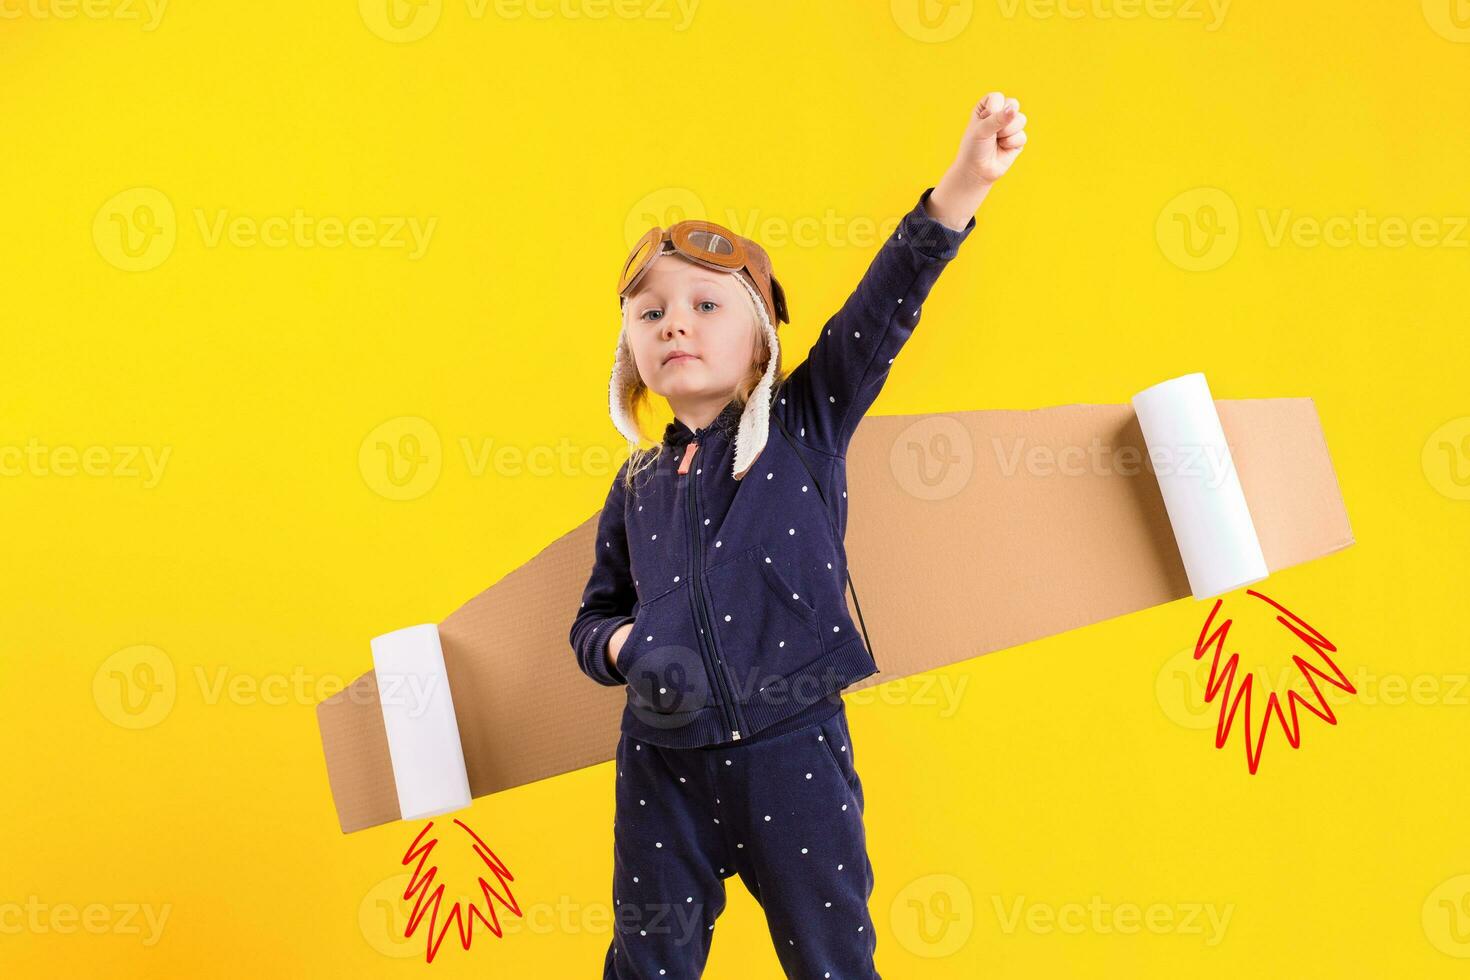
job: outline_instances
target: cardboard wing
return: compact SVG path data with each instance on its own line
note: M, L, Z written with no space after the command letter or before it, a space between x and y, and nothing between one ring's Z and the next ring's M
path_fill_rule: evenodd
M1189 583L1133 408L1125 405L1076 405L1025 411L983 411L867 417L849 447L847 551L879 673L848 689L857 690L1189 596ZM598 685L579 671L567 638L590 570L598 514L593 515L440 622L439 633L472 796L477 797L613 759L625 697L623 688ZM1354 541L1314 404L1309 398L1216 401L1216 406L1267 565L1273 572L1329 554ZM399 819L400 811L375 676L369 671L316 709L331 790L344 834Z

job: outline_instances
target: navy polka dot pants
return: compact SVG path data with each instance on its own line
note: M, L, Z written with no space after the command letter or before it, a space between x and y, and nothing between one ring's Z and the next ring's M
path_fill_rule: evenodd
M725 906L725 879L737 874L761 906L786 977L874 980L875 935L867 904L875 881L866 848L862 786L856 771L844 704L839 700L836 712L824 720L771 737L694 749L670 749L622 736L616 752L616 814L614 828L614 936L605 958L603 979L699 978L710 952L715 923Z

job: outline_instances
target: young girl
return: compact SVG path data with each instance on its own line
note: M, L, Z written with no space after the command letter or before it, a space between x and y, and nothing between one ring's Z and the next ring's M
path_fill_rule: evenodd
M737 873L763 909L782 967L789 978L874 978L875 931L867 906L874 882L862 818L864 801L840 691L878 669L845 604L845 455L851 437L913 329L933 283L974 227L977 207L1026 144L1018 101L990 92L973 111L955 161L886 239L854 292L821 331L802 365L782 373L776 324L789 321L784 293L761 246L709 221L689 221L649 231L629 255L618 285L623 318L610 387L611 417L634 450L615 478L600 516L593 569L569 637L581 669L600 684L626 687L627 699L616 756L614 936L605 957L604 978L700 977L725 900L724 879ZM637 417L652 392L666 399L674 414L657 445L643 451Z

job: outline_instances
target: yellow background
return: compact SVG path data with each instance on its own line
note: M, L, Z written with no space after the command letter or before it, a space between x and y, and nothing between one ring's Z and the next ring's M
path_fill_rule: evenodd
M394 943L391 880L415 828L402 824L341 836L327 789L313 704L368 666L370 636L441 617L599 508L621 447L606 415L606 386L617 325L612 284L632 232L697 209L767 242L794 311L783 341L794 365L867 266L875 240L860 229L896 220L946 168L971 105L992 88L1021 99L1031 144L987 202L875 408L878 414L1122 401L1151 382L1204 369L1218 398L1310 395L1316 400L1358 544L1268 580L1269 591L1328 634L1360 695L1339 699L1336 727L1305 715L1300 751L1272 732L1259 774L1247 774L1240 731L1218 752L1174 658L1192 643L1209 606L1191 599L947 668L934 688L857 693L850 708L876 880L872 904L883 976L1457 976L1470 967L1465 576L1470 459L1465 300L1470 34L1464 0L1365 4L1235 2L1218 14L1199 2L931 3L790 4L704 0L688 19L670 2L508 4L386 2L170 4L155 23L141 1L93 0L86 9L4 0L2 44L0 446L35 450L0 478L5 534L0 709L8 756L0 865L0 972L8 976L596 976L610 937L612 772L607 764L476 801L468 819L510 867L527 918L423 965L421 943ZM733 878L707 976L774 976L779 972L758 906ZM359 244L259 243L241 235L298 212L313 220L367 218ZM395 488L367 437L425 431L441 441L419 445L435 479ZM1229 915L1226 927L1126 932L1088 903ZM392 246L388 217L435 224L422 255ZM1259 621L1251 649L1269 675L1291 650ZM1424 218L1418 242L1384 245L1382 225ZM154 936L123 921L128 905L169 916ZM1312 240L1313 220L1347 232L1335 245ZM118 220L154 231L124 250ZM211 238L221 215L245 232ZM150 480L143 450L167 461Z

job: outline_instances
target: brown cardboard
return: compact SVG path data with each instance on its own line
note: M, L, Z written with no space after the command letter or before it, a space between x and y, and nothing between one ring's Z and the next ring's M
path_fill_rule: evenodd
M865 418L848 453L848 558L880 673L852 686L853 691L1185 597L1189 587L1133 409L1127 405L1077 405L1027 411L978 411ZM612 759L617 740L625 689L598 685L579 671L567 636L592 564L596 513L443 620L440 632L472 793L477 797ZM1268 564L1273 572L1332 553L1354 541L1313 402L1295 398L1215 402ZM399 819L399 811L373 672L317 706L332 795L344 833Z

